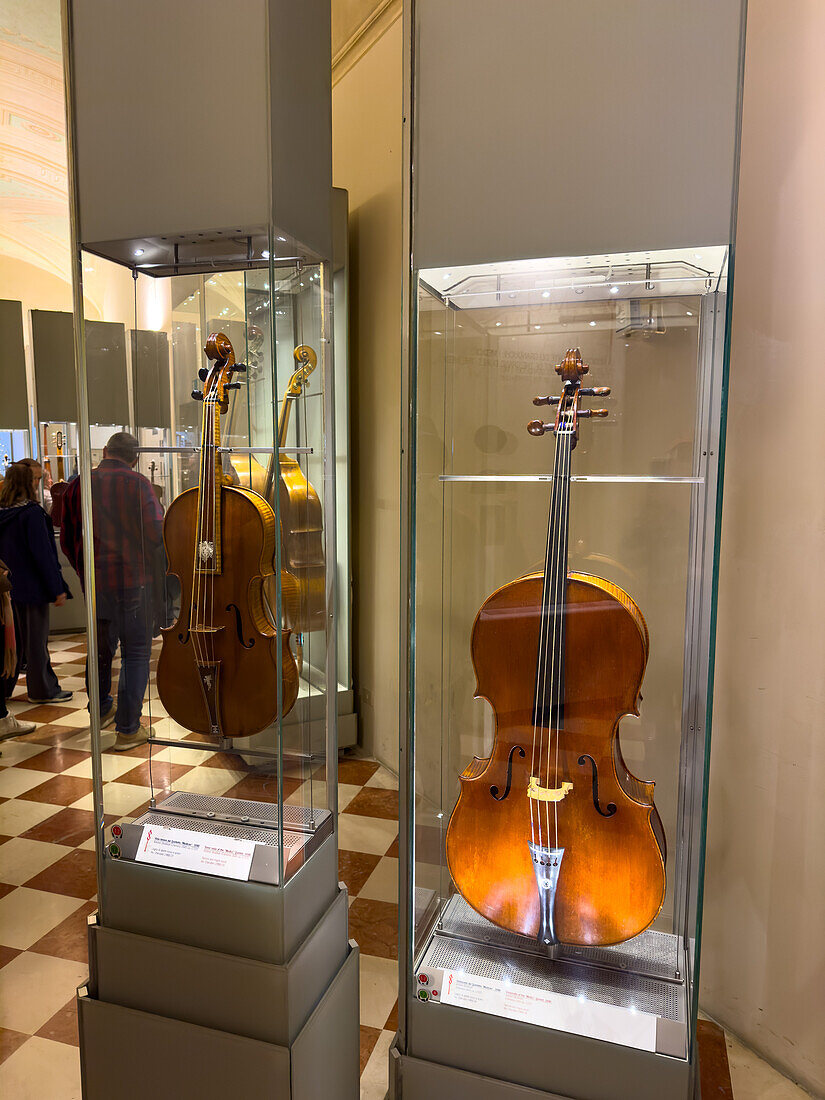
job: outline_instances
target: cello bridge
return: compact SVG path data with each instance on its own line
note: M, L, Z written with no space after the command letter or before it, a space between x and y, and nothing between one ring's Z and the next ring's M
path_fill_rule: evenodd
M542 802L551 802L556 803L561 801L573 788L573 783L564 780L559 788L545 788L540 786L539 779L534 776L529 779L527 790L527 797Z

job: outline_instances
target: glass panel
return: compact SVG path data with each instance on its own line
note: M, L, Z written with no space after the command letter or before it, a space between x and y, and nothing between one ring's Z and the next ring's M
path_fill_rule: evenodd
M128 418L122 425L99 421L112 396L90 392L94 541L106 849L108 858L155 862L282 885L333 829L326 778L327 555L324 501L326 448L325 393L330 365L326 335L332 314L325 265L303 255L278 260L270 251L229 270L152 277L84 254L87 316L103 321L125 351L124 388ZM77 505L71 506L63 543L75 559L82 532ZM76 426L65 426L72 457L76 454Z
M684 789L696 743L692 711L701 646L692 602L704 598L697 570L706 493L715 489L715 459L706 444L717 411L708 395L720 362L716 316L724 292L725 250L702 248L663 253L509 263L419 272L415 371L414 688L415 776L411 995L656 1051L658 1018L680 1025L687 1057L690 990L686 979L696 878L686 822L694 792Z

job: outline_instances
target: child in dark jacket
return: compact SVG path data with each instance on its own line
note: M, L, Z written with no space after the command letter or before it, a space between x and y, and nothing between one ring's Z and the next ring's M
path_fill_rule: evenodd
M26 678L29 701L35 703L48 703L69 700L73 693L62 691L48 657L49 604L62 605L70 594L59 565L52 522L36 500L32 467L12 463L8 468L0 490L0 556L8 566L11 582L11 595L20 631L20 648L26 660Z

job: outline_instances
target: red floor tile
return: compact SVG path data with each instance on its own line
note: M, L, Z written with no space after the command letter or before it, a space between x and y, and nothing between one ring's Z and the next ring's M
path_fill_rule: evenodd
M30 801L66 806L82 798L93 790L92 779L64 775L58 775L20 795L19 798Z
M380 1034L380 1029L377 1028L360 1025L360 1073L363 1073L365 1067Z
M0 898L2 898L13 891L17 887L10 884L0 883Z
M78 848L68 854L30 879L24 884L29 888L88 900L97 893L96 868L95 852Z
M19 740L29 742L56 746L67 740L77 736L82 730L76 727L51 723L39 726L32 734L22 736Z
M226 797L276 803L278 796L278 786L277 777L273 775L247 775L222 795ZM300 786L300 780L284 776L283 783L283 795L284 799L288 797Z
M349 814L392 820L398 820L398 792L379 788L364 787L349 803L343 812Z
M93 812L67 807L22 834L23 838L75 847L79 846L94 835L95 821Z
M73 998L35 1033L40 1037L75 1046L79 1046L76 999Z
M356 896L359 892L380 860L380 856L345 850L339 850L339 880L344 882L351 897Z
M97 903L87 902L33 945L29 950L37 953L84 963L88 962L87 931L87 917L97 910Z
M163 761L151 760L151 783L157 788L169 789L178 778L191 770L191 765L185 765ZM145 786L150 786L150 760L148 759L117 778L119 782Z
M363 953L396 960L398 951L398 904L376 901L369 899L355 898L349 910L349 930L351 937L355 939Z
M0 1065L31 1036L3 1028L0 1028Z
M19 954L21 954L19 950L1 945L0 946L0 969L4 966Z
M60 773L84 761L90 756L89 752L65 748L53 747L25 760L18 763L16 767L55 773Z
M384 1030L389 1030L395 1032L398 1028L398 1002L397 1000L384 1026Z
M338 782L347 784L362 785L376 772L379 766L377 762L352 758L354 759L342 759L338 761Z
M40 723L59 723L61 718L74 713L79 708L55 704L35 704L18 712L17 716L19 720Z

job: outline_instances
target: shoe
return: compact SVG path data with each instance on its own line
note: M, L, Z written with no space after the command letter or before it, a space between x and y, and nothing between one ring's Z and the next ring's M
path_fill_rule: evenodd
M55 695L50 698L42 699L36 699L29 696L28 701L33 704L46 704L67 701L73 697L73 692L65 690L60 690Z
M110 704L107 710L101 712L100 719L100 726L101 730L108 728L113 724L116 711L116 706L114 702Z
M34 732L37 727L35 723L31 722L21 722L12 714L0 719L0 740L3 740L27 734Z
M112 749L116 752L123 752L146 743L148 740L148 734L142 729L136 733L131 735L126 735L117 730L117 739Z

